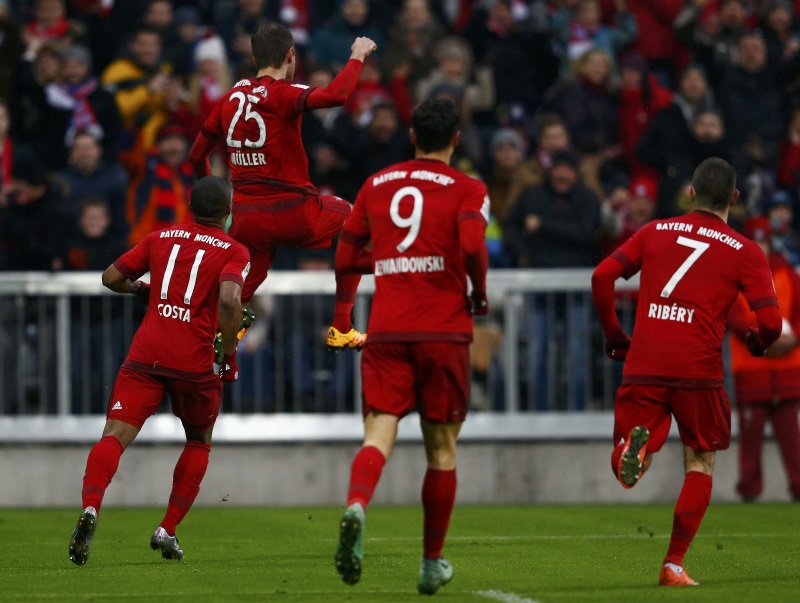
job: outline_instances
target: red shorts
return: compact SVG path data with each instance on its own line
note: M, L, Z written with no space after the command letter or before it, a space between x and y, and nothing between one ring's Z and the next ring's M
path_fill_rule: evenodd
M621 385L617 393L615 411L614 440L615 444L628 436L633 426L644 425L650 430L650 438L647 445L647 453L657 452L666 441L670 428L672 414L675 418L683 444L697 451L711 451L728 449L730 443L731 427L731 416L730 403L724 388L694 389L644 385Z
M385 342L369 344L369 339L362 354L363 412L365 416L372 410L402 417L417 409L422 417L429 421L440 423L463 422L467 415L470 398L470 378L469 345L464 343L440 342Z
M338 236L345 221L351 211L351 205L345 200L332 196L298 196L269 204L261 203L248 203L247 199L241 199L234 203L232 224L229 234L247 247L250 253L251 269L243 287L242 300L247 302L266 278L278 248L284 246L303 248L326 248L331 246L333 238Z
M173 414L180 419L185 427L197 432L205 431L214 425L220 409L222 394L222 381L215 375L201 381L191 381L162 376L158 376L121 367L112 390L107 409L107 418L122 421L140 429L148 418L157 412L165 393L169 395Z

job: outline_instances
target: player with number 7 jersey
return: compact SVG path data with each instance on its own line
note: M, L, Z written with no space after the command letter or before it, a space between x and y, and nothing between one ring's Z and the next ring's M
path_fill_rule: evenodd
M642 228L593 271L592 295L606 338L606 354L614 360L625 361L622 384L618 390L614 411L614 447L611 457L612 469L623 488L633 487L648 468L653 456L666 442L674 415L684 448L685 481L674 511L672 535L658 583L667 586L695 586L699 584L689 577L682 563L710 501L715 451L727 449L730 443L731 407L723 385L722 342L730 309L741 292L756 315L759 327L748 335L748 348L753 355L761 355L780 336L781 317L767 259L759 247L727 225L729 208L738 200L735 169L719 158L709 158L696 168L689 191L698 208L685 216L651 222ZM630 278L639 271L641 276L632 341L622 330L615 311L614 283L618 277Z

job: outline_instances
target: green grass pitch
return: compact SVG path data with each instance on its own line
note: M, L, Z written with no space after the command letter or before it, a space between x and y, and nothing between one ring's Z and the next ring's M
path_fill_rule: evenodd
M187 601L390 602L420 601L415 586L421 547L421 509L380 506L376 504L368 512L364 572L360 583L350 588L339 580L333 564L340 508L196 508L177 530L186 556L181 562L167 562L149 548L149 538L161 517L161 509L104 508L87 565L79 569L68 560L67 543L80 509L0 511L0 532L3 536L0 570L0 601ZM712 505L685 562L692 576L703 584L697 589L657 587L658 574L671 528L671 505L592 506L456 507L444 553L455 567L455 578L435 596L447 601L525 603L604 601L723 601L777 603L800 600L800 506L788 504Z

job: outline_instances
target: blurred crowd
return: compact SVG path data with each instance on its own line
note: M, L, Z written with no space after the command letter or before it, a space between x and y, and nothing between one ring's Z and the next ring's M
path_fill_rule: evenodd
M263 20L281 21L293 31L298 50L297 82L325 87L346 61L356 35L375 39L379 50L366 61L357 89L344 107L315 111L304 116L303 135L313 181L323 193L352 200L367 175L411 155L408 127L413 106L430 97L451 98L462 109L461 144L454 161L459 169L487 181L494 213L487 234L493 267L590 267L651 219L682 214L689 206L688 183L695 166L707 156L721 156L736 166L742 197L731 219L736 227L756 215L768 220L773 247L793 264L800 262L800 211L800 0L0 0L0 270L100 270L150 231L189 220L187 200L194 179L186 153L212 107L237 79L254 75L249 36ZM274 268L330 267L330 255L318 250L280 255ZM225 176L226 161L221 147L212 164L216 174Z

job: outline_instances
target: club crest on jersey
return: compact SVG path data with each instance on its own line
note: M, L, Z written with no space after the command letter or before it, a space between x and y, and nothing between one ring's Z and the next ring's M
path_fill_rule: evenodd
M266 98L268 93L267 90L266 86L261 85L263 86L254 87L251 92L255 94L261 93L262 98Z

